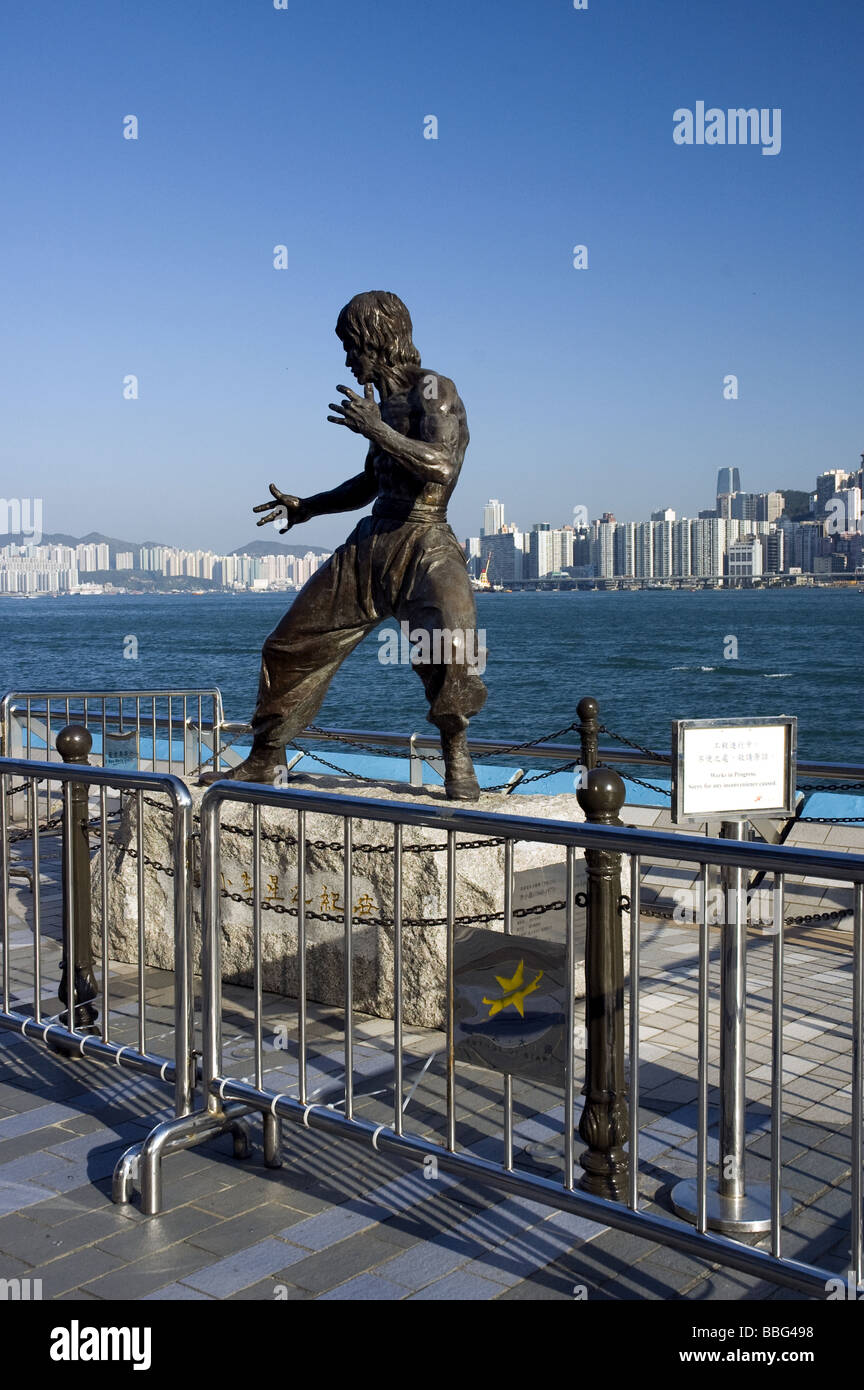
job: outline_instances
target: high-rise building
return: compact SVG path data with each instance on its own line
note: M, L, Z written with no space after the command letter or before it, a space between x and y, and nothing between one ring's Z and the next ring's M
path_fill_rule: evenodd
M782 573L785 567L785 530L779 528L759 537L763 552L763 561L762 565L763 573Z
M614 575L620 577L635 577L635 543L636 523L628 522L616 526L613 541Z
M490 499L483 508L483 519L481 531L481 535L497 535L504 523L504 504L496 499Z
M691 553L691 523L687 518L673 522L672 529L672 574L677 577L689 577L693 572Z
M775 521L782 515L785 505L784 495L778 491L766 492L768 493L757 494L757 506L755 520L771 523Z
M488 581L493 584L506 583L524 578L523 567L523 552L516 544L516 538L513 532L505 532L494 535L486 535L483 539L483 545L480 561L480 568L485 567L488 559Z
M849 476L845 470L834 469L825 471L816 478L816 513L819 518L824 517L827 511L829 500L849 484Z
M636 522L635 535L635 574L637 578L651 578L654 574L653 533L653 522Z
M840 488L837 493L832 512L836 520L834 524L841 533L857 531L861 529L862 511L862 493L860 487L852 487Z
M729 494L740 492L741 488L740 477L740 471L738 467L722 467L718 472L716 495Z
M699 519L691 523L691 547L692 573L698 577L713 578L723 574L723 561L727 540L727 527L733 524L716 517Z
M601 520L592 523L592 533L591 562L594 566L594 572L597 577L608 578L613 577L615 572L614 557L614 537L616 530L616 522Z
M763 572L763 549L759 536L748 535L730 542L727 553L727 571L729 579L741 579L761 576Z
M673 558L674 512L672 512L670 518L657 520L651 523L653 539L652 543L653 555L653 573L656 578L667 578L672 576L674 572Z

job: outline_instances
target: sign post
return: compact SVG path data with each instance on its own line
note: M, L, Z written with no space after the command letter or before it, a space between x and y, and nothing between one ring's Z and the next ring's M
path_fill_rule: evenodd
M771 718L695 720L673 720L673 772L672 817L675 824L694 824L721 817L721 838L743 841L748 838L747 822L761 817L794 815L797 720L793 715ZM726 908L722 925L720 1075L719 1178L707 1194L707 1226L729 1234L747 1234L771 1229L771 1194L769 1184L754 1184L747 1191L745 1179L746 949L747 895L743 868L727 865L722 875ZM695 1223L698 1211L697 1183L688 1180L677 1183L670 1197L677 1214ZM789 1210L792 1202L785 1198L784 1210Z

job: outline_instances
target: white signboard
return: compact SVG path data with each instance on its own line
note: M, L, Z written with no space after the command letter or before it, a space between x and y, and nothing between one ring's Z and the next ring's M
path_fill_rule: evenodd
M136 736L136 729L123 732L106 730L104 739L103 760L103 766L125 770L137 770L138 764Z
M797 720L790 715L775 718L673 721L674 770L672 815L675 823L793 814L795 797L795 753Z

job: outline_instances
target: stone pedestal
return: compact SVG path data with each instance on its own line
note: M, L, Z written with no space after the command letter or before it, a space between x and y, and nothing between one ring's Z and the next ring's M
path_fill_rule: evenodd
M446 943L446 832L403 826L403 1005L405 1023L434 1028L443 1026ZM393 854L362 846L392 846L393 826L357 818L353 823L353 917L354 1008L385 1018L393 1015ZM311 1001L343 1005L344 878L342 818L306 813L307 996ZM261 870L263 986L266 991L297 997L297 811L262 808ZM138 960L137 859L124 851L135 848L137 832L134 800L129 799L109 857L109 942L113 958L131 962ZM504 845L461 832L456 857L456 917L504 912ZM563 900L564 847L519 841L514 848L515 908ZM173 880L159 869L145 865L145 963L156 968L173 969ZM253 864L250 806L225 803L222 810L222 888L251 901ZM252 984L252 909L249 903L222 896L223 977L230 983ZM544 797L489 793L470 808L540 819L585 820L575 794ZM442 789L425 788L421 794L400 783L352 784L350 795L421 805L448 805ZM144 856L155 864L170 865L170 817L147 803L144 818ZM514 916L513 933L564 941L564 910ZM584 994L584 906L577 909L577 995ZM94 952L99 952L101 887L98 855L93 863ZM345 780L318 776L296 787L345 793ZM196 972L200 961L200 893L196 876L193 907ZM625 858L621 892L628 892L629 863ZM503 930L501 917L486 924L490 930ZM629 941L629 917L624 915L625 951ZM584 872L582 853L577 850L577 871ZM204 791L191 787L197 806Z

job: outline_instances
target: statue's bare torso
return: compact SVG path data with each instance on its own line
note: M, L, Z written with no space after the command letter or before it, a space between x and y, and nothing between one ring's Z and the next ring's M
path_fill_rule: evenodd
M382 501L413 502L444 511L457 482L469 439L465 407L450 379L419 366L413 369L415 379L407 388L380 400L381 420L399 434L413 440L441 443L446 441L451 467L449 478L445 481L420 478L378 444L373 442L367 455L366 468L374 477L377 487L377 497Z

